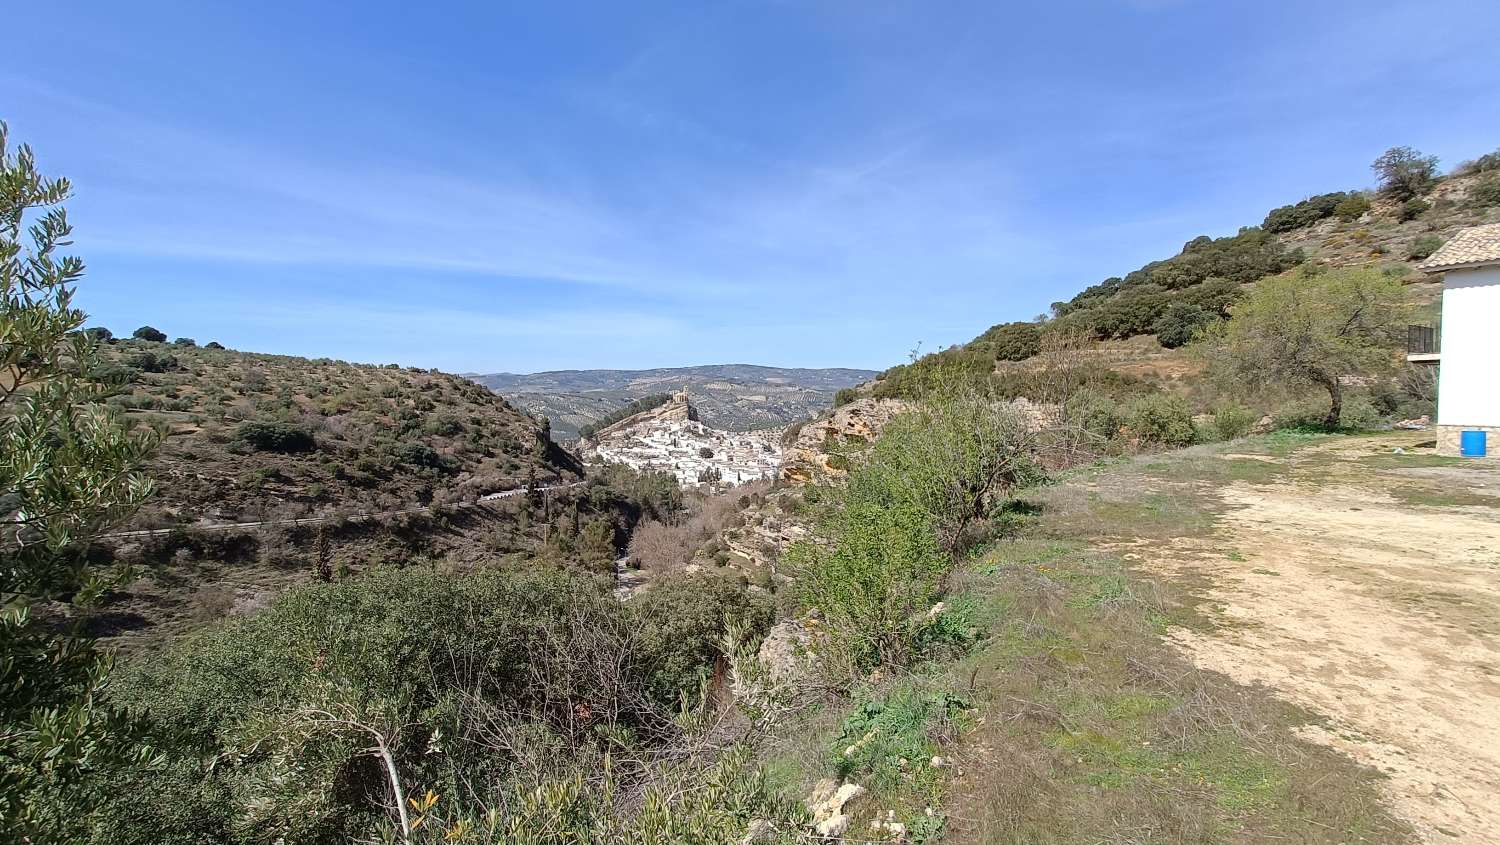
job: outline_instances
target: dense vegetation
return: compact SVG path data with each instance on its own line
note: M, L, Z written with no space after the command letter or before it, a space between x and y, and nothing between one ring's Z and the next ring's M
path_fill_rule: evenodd
M483 821L489 810L503 811L501 841L575 842L542 824L544 813L589 818L613 816L605 789L647 785L662 772L656 757L670 747L687 756L691 726L680 713L700 711L720 640L730 627L749 634L765 629L770 611L734 585L710 576L661 582L639 603L622 604L590 580L554 572L483 571L460 576L430 568L379 571L341 583L300 587L254 617L205 631L125 673L113 684L112 699L145 717L156 758L100 768L51 795L49 823L73 841L108 843L284 842L288 844L365 840L381 829L409 831L416 815L445 819L439 833ZM713 808L743 828L742 808ZM523 799L538 792L543 797L534 808Z
M797 588L806 606L817 608L827 622L830 641L824 655L830 669L853 678L877 666L898 666L907 663L919 647L924 627L934 621L921 615L935 602L942 581L957 554L972 541L968 529L998 513L1012 492L1041 478L1036 440L1023 419L976 395L940 399L933 393L925 408L897 418L888 425L865 460L842 482L817 491L822 513L816 538L793 546L785 558L797 575Z

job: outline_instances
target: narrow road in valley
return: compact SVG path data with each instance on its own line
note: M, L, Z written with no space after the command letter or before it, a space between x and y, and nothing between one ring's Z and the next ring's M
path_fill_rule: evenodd
M435 506L427 505L395 510L347 515L333 515L231 523L204 523L183 525L166 528L118 531L102 535L103 538L114 539L143 538L168 535L175 531L190 529L197 531L223 531L282 526L300 526L315 525L338 521L362 521L413 514L430 513ZM449 507L462 509L475 507L483 503L510 498L526 493L528 489L523 487L483 494L475 502L460 502ZM535 488L539 493L572 488L585 484L586 480L542 486Z

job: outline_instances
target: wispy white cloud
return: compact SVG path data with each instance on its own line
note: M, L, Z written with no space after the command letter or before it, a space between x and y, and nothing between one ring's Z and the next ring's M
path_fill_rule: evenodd
M675 203L669 215L642 214L622 200L607 198L608 184L595 191L555 190L515 171L488 174L452 173L436 162L307 160L289 149L256 147L196 130L154 122L108 105L42 90L110 143L107 165L80 184L81 207L96 219L85 235L90 250L139 257L190 258L263 264L313 264L459 271L502 277L542 279L676 296L731 298L757 292L805 290L807 285L900 283L933 254L980 257L1025 246L1006 233L1005 170L1001 162L929 155L921 135L909 130L889 142L750 172L654 173L645 176Z

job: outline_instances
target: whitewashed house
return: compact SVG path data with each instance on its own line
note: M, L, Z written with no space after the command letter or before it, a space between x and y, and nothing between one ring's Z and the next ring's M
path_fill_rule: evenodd
M1415 334L1410 338L1408 359L1420 363L1440 363L1437 414L1438 448L1443 454L1484 454L1493 459L1500 455L1500 223L1465 228L1419 265L1424 272L1444 274L1439 344L1431 345Z

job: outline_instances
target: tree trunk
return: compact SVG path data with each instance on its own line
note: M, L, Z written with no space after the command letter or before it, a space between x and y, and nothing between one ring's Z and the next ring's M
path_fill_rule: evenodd
M1324 384L1330 395L1331 402L1329 411L1324 421L1324 427L1330 431L1335 430L1339 427L1341 418L1342 400L1341 387L1336 376Z

